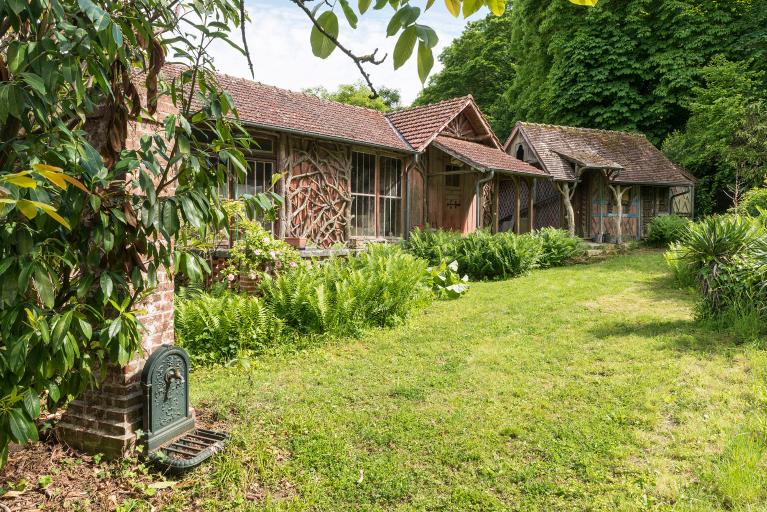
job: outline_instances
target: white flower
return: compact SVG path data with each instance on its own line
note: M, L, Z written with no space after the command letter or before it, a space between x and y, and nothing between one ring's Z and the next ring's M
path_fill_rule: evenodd
M262 240L262 241L264 244L268 244L270 242L270 238L267 236L265 236Z
M262 253L262 251L260 249L256 249L255 251L254 249L254 253L256 256L260 256Z
M297 267L297 263L293 261L291 261L290 264L289 264L291 268L295 268Z
M235 279L235 275L230 273L227 277L230 282L233 282Z

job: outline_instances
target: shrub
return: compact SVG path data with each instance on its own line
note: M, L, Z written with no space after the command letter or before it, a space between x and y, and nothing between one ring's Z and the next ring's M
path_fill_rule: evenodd
M688 226L679 242L672 244L665 256L677 280L683 284L695 283L699 289L702 297L697 316L723 322L754 323L754 318L759 318L763 327L767 308L767 235L764 228L757 219L733 215L709 217Z
M760 215L760 210L767 210L767 187L758 187L747 191L741 198L736 213L755 217Z
M281 270L298 266L301 261L299 253L291 246L282 240L274 238L259 222L248 219L244 210L244 204L238 201L227 202L225 208L230 218L235 221L240 236L232 245L229 255L227 268L222 272L236 276L243 274L252 274L261 275L266 273L272 274Z
M267 277L262 284L264 299L278 317L284 321L285 325L302 333L318 333L351 334L366 326L387 326L405 318L413 309L426 299L428 291L425 285L426 262L405 253L399 247L372 245L366 251L346 259L332 258L324 262L310 266L301 266L273 277Z
M443 260L454 261L457 257L462 238L460 234L450 231L414 228L410 234L408 240L404 242L404 246L408 252L415 256L425 260L433 265L439 265Z
M457 261L460 273L467 274L474 280L493 279L514 277L523 274L536 267L541 256L542 243L538 238L530 235L517 235L506 232L494 234L481 230L473 232L465 236L455 233L438 230L434 231L415 229L404 246L410 253L426 260L432 265L440 265L442 261Z
M664 247L673 242L677 242L685 234L685 228L689 225L690 221L688 218L675 215L661 215L653 218L650 222L645 240L647 244L658 247Z
M427 268L428 278L431 284L432 292L439 298L455 299L465 294L469 290L468 279L468 275L461 276L458 270L458 262L454 259L449 265L445 259L438 265Z
M586 251L586 246L582 239L575 237L571 237L567 231L549 227L545 227L533 233L541 241L541 256L539 260L539 267L546 268L564 265L567 261L584 255Z
M260 352L269 346L280 342L283 322L275 317L262 299L228 291L218 294L199 292L183 292L176 297L175 308L176 343L187 349L196 364L223 363Z

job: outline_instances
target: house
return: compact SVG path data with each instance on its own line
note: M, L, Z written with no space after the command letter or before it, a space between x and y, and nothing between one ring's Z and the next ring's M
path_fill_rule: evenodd
M275 172L283 176L276 186L286 201L272 230L282 238L304 239L319 248L358 241L400 239L414 227L427 225L468 233L480 227L497 229L498 192L501 181L506 179L530 182L535 178L548 179L545 171L507 154L471 96L385 114L375 110L343 104L226 75L219 75L220 86L231 94L238 109L241 122L253 135L259 146L248 155L249 173L243 181L233 177L221 193L228 198L261 191L270 186Z
M226 199L271 188L273 175L280 173L276 188L286 200L272 229L278 237L303 240L319 248L362 241L400 239L418 225L469 233L479 228L521 233L546 226L567 227L574 218L573 232L583 237L601 239L640 238L651 218L664 213L692 214L693 178L672 163L643 136L620 132L519 123L503 146L470 95L388 113L349 105L222 74L219 85L231 94L243 125L251 132L258 145L247 155L249 171L243 180L233 175L221 192Z
M669 161L644 135L624 132L518 122L504 145L506 151L517 158L545 171L550 180L539 180L534 195L535 229L545 226L570 227L580 237L601 241L617 241L642 238L650 221L656 216L670 213L692 217L694 210L694 194L695 178ZM500 191L502 205L513 203L514 193L502 185ZM502 206L500 212L502 229L508 216L509 206ZM523 189L520 193L524 199L530 189ZM524 210L519 214L523 217L528 213Z

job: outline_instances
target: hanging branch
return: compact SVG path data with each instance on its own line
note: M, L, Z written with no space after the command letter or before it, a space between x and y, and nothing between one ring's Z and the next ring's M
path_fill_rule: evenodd
M385 61L387 54L380 59L376 59L377 47L371 54L359 56L340 43L337 38L329 34L319 23L313 12L305 5L305 0L289 0L302 9L307 16L320 33L328 39L338 48L354 62L365 80L372 93L370 98L374 99L378 97L378 92L373 84L369 74L364 68L362 64L369 63L375 65L379 65Z
M246 0L240 0L239 4L240 10L240 19L241 37L242 39L244 52L247 59L248 65L251 73L251 77L255 80L254 68L248 46L247 44L245 27L246 17L244 5Z

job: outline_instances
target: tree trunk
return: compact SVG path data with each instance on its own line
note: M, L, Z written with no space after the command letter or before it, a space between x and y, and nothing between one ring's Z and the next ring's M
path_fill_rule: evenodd
M620 245L623 243L622 234L622 197L625 192L631 188L629 187L625 188L619 185L614 186L608 184L608 186L612 192L616 201L617 207L616 230L616 243Z
M568 225L568 232L571 237L575 237L575 223L574 210L571 199L575 191L576 183L574 183L572 189L570 189L570 184L566 182L554 183L557 189L563 197L563 201L566 209Z

